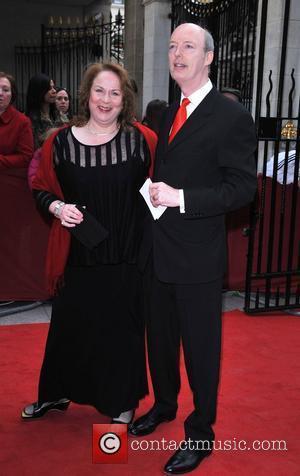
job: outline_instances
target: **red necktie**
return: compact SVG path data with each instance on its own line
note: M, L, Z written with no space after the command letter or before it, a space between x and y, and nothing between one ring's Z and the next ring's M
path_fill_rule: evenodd
M186 107L189 103L190 105L190 100L188 98L184 98L177 112L173 123L171 132L169 136L169 143L171 142L186 120L187 118L187 114Z

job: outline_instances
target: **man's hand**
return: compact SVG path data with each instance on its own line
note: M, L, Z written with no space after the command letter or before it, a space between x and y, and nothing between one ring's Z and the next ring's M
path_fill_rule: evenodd
M179 190L171 187L163 182L159 182L150 184L149 189L150 196L151 202L154 207L158 207L160 205L168 207L177 207L180 205L179 194Z

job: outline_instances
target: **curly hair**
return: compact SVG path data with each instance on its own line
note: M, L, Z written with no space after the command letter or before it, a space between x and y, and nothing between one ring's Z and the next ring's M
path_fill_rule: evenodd
M122 128L128 128L133 122L135 115L135 97L127 71L119 64L111 63L94 63L87 68L84 74L79 91L79 115L72 120L72 124L81 127L87 123L90 117L89 102L90 94L93 82L98 74L104 71L109 71L117 75L120 81L120 85L123 98L123 104L122 109L118 118L118 122Z
M11 88L11 99L10 104L14 103L17 97L18 91L17 93L17 88L15 80L13 76L4 72L1 71L0 74L0 78L5 78L9 81Z

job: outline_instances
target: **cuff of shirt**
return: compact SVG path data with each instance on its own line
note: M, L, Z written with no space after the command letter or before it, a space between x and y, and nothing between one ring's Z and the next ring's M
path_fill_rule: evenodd
M179 204L180 209L180 213L185 213L185 206L184 193L183 189L179 189L179 200L180 206Z

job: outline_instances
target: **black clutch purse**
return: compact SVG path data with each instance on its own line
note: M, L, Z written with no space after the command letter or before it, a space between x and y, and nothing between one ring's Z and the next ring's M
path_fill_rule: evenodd
M75 205L78 209L83 215L83 221L79 224L72 228L69 228L70 233L79 241L86 247L91 250L97 246L100 243L107 238L108 234L108 230L101 225L95 217L91 214L83 207L79 205Z

